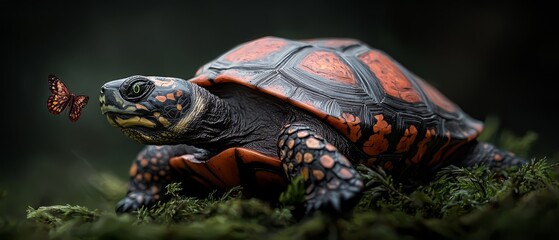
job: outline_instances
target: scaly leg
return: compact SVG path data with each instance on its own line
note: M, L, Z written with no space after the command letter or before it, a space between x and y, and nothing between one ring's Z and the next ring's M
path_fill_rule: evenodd
M329 143L323 138L311 130L311 128L302 124L290 124L283 128L278 139L278 147L279 155L286 173L290 180L297 176L302 176L306 193L306 198L305 198L307 213L319 210L332 211L339 213L353 208L362 195L363 183L358 174L346 157L339 152L335 146Z
M148 145L138 155L136 160L133 163L130 169L130 175L127 196L116 204L116 213L122 213L135 211L142 206L149 206L158 201L166 199L164 193L166 185L179 180L174 179L170 171L169 159L173 157L185 154L193 154L195 157L198 154L204 154L204 151L188 145L168 145L160 146Z

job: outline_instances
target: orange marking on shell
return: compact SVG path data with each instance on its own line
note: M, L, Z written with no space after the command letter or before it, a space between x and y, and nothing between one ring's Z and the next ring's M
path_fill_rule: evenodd
M359 59L364 62L380 81L381 85L386 93L391 96L412 103L421 102L421 96L406 76L402 72L398 66L386 55L376 50L371 50L359 56Z
M427 164L432 165L439 163L441 159L441 157L446 148L448 147L451 141L451 135L449 131L446 131L445 134L447 140L444 145L440 147L429 162L429 163Z
M447 98L434 87L422 79L416 76L413 76L416 78L417 82L423 90L429 100L439 107L448 112L455 112L457 109L456 105Z
M167 95L166 93L166 98L171 100L175 100L174 93L168 93Z
M227 61L236 63L249 62L257 60L264 58L269 55L282 49L287 43L286 41L278 39L272 38L262 38L243 45L234 50L223 57Z
M142 174L138 174L135 176L135 180L138 181L142 181Z
M425 134L424 139L421 140L418 144L418 149L416 153L412 158L411 161L416 164L421 160L426 152L427 148L427 142L428 144L431 140L431 136L432 138L435 134L435 130L433 129L428 129Z
M176 106L177 110L181 111L183 107L182 106L181 104L177 104Z
M393 165L391 161L388 161L384 163L383 168L383 169L387 170L391 170L393 169Z
M306 146L309 148L313 149L317 149L321 148L321 144L320 141L315 138L311 137L312 138L308 138L305 142Z
M360 118L349 113L343 113L342 115L348 126L349 130L349 139L353 142L357 142L361 137L362 132L361 134Z
M410 125L405 131L396 148L396 149L395 153L399 153L406 152L411 148L411 146L415 140L417 135L417 129L414 125Z
M382 114L374 115L376 122L373 126L373 134L369 138L363 145L363 151L369 155L374 156L379 154L387 150L389 146L388 141L384 136L391 133L391 126L384 120L384 116Z
M163 170L161 170L157 173L161 176L165 176L166 174L167 173Z
M355 176L348 170L350 169L345 168L341 168L338 173L339 176L344 179L349 179Z
M156 164L157 162L157 158L154 157L150 159L150 161L152 164Z
M320 76L327 79L340 83L345 84L357 85L354 75L350 67L339 58L335 53L326 51L315 51L307 55L301 62L299 66L303 70L309 73Z
M315 169L312 171L313 177L314 175L315 180L320 181L324 178L325 174L320 170Z
M164 96L157 96L155 97L158 101L163 102L164 102L168 99Z
M137 173L137 164L132 164L132 165L129 170L129 175L131 176L135 176Z
M145 168L148 164L148 160L146 159L141 159L140 164L141 166Z
M334 166L335 162L333 158L331 156L327 155L324 155L320 157L320 162L323 167L328 168L332 168Z

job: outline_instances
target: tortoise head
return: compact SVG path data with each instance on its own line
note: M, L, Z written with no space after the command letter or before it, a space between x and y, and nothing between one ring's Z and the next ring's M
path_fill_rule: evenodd
M137 141L147 144L173 144L180 143L188 128L188 123L194 119L197 113L196 108L193 103L196 100L192 93L192 84L182 79L165 77L139 76L132 76L127 78L113 81L107 83L102 86L100 94L101 111L106 117L109 123L113 126L121 129L125 135Z

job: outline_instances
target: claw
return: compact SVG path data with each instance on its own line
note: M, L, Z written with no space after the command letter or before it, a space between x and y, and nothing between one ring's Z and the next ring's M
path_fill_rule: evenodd
M152 203L154 199L153 198L151 194L148 194L140 192L134 192L129 194L128 195L128 196L117 203L115 211L117 212L117 214L127 213L131 212L136 211L141 207L139 206L146 206Z
M330 198L332 207L333 207L336 212L341 212L340 199L338 194L336 194Z
M129 197L126 197L126 198L118 202L116 206L116 212L119 214L130 212L134 211L138 209L138 203L133 199Z

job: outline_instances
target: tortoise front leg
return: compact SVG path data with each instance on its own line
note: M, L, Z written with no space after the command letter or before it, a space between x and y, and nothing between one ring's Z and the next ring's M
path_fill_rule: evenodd
M346 157L339 152L336 147L314 132L307 126L300 124L293 124L285 126L281 131L278 142L279 155L286 173L290 180L297 176L302 176L306 193L305 201L306 205L307 213L319 210L332 211L339 213L353 208L359 199L363 188L363 183L358 174Z
M186 145L168 145L160 146L148 145L138 155L136 160L133 163L130 169L130 175L128 187L127 196L116 204L116 213L122 213L135 211L142 206L149 206L160 200L165 200L165 194L162 193L167 185L176 181L171 174L169 160L173 157L185 154L200 154L204 152L194 147Z

